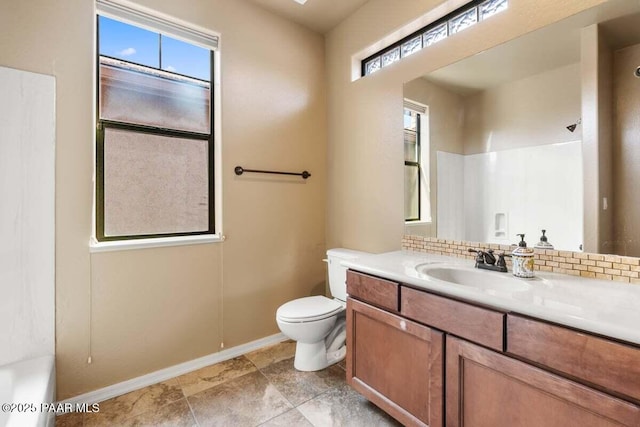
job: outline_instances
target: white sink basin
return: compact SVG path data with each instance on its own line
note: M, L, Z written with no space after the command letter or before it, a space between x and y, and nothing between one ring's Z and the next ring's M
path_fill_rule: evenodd
M426 264L421 264L415 267L419 275L426 279L434 279L473 288L493 294L500 293L509 293L526 291L530 289L531 285L524 280L516 278L508 273L504 273L494 272L472 268Z

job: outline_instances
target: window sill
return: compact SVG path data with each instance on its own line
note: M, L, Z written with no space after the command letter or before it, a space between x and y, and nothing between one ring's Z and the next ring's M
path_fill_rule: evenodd
M171 237L146 239L137 239L116 241L98 242L92 236L90 246L90 253L94 253L129 250L177 246L201 244L223 242L226 236L219 234L207 235Z
M405 221L405 225L423 225L432 224L432 221L430 220L426 221Z

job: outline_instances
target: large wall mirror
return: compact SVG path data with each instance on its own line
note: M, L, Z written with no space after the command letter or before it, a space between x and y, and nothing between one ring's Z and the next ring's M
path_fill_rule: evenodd
M517 241L516 233L525 233L530 246L538 243L543 228L555 249L640 256L640 68L640 3L636 0L612 0L594 8L408 82L404 84L405 208L405 234L481 242L511 244Z

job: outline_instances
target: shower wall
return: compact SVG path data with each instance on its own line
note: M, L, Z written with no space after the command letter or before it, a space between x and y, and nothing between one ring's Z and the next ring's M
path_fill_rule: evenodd
M578 126L572 134L565 127L577 121L581 113L581 100L580 63L572 63L537 74L491 87L463 98L464 117L462 162L456 154L438 153L437 185L438 191L438 215L437 234L439 238L508 244L517 242L516 233L525 233L530 244L537 243L541 229L547 229L552 243L559 249L579 251L583 242L583 209L582 126Z
M55 79L49 76L0 67L0 195L0 303L0 365L24 359L54 354L54 298L55 279L54 252L55 248L54 230L55 92Z
M469 155L438 152L438 163L444 167L438 168L439 208L438 237L444 239L461 240L502 244L511 244L517 242L516 233L525 233L531 246L538 242L542 229L546 229L551 243L559 250L579 251L583 236L582 208L583 202L582 143L577 141L534 146Z
M613 253L630 256L640 256L640 192L638 186L640 175L640 78L635 77L634 72L640 64L640 43L614 52L613 65L614 106L613 165L614 199L613 213L614 217L614 249Z

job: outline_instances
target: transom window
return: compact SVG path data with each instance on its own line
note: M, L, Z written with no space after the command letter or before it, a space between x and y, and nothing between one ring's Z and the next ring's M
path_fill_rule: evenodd
M215 233L214 196L214 152L212 90L214 55L212 49L150 29L100 14L98 18L97 81L96 221L96 237L98 241L120 240Z
M361 75L365 76L373 73L419 51L475 24L507 9L509 0L475 0L455 10L444 17L426 26L397 42L379 51L365 59L361 63Z

